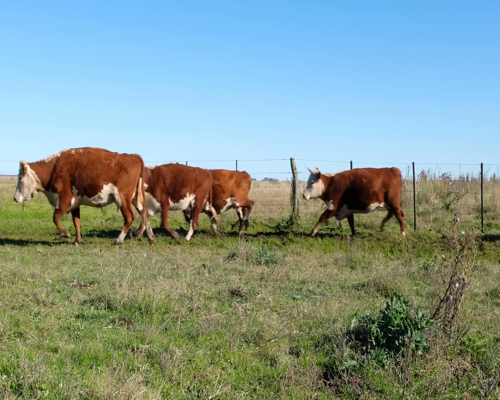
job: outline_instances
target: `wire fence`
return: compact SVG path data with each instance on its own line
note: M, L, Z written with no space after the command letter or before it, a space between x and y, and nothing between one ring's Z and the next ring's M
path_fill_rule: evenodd
M401 170L403 177L402 204L407 228L413 229L438 231L450 220L457 217L464 223L488 233L500 232L500 164L425 163L411 162L407 163L395 162L370 162L343 160L300 159L294 159L298 166L298 214L303 222L313 224L325 207L320 200L306 202L301 196L310 173L307 168L319 168L322 173L333 173L353 168L393 166ZM249 197L256 202L253 215L270 220L281 220L293 214L292 181L291 158L277 158L278 159L206 160L145 160L146 165L150 166L172 162L182 163L191 166L209 169L221 169L246 170L252 177L253 181ZM0 175L17 176L19 161L7 160L0 160ZM383 217L380 213L374 213L356 218L357 222L375 229ZM395 222L392 228L397 229Z

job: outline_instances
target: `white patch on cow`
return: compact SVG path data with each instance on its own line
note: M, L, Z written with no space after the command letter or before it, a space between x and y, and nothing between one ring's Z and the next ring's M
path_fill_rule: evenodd
M153 216L161 212L161 208L162 209L160 204L151 194L146 192L146 205L148 212L148 216Z
M303 199L308 200L320 197L325 191L325 187L321 179L318 177L319 171L316 169L315 171L311 171L307 184L306 188L303 193Z
M44 159L43 161L48 162L55 158L58 158L61 154L62 153L68 150L61 150L63 151L54 154Z
M336 218L337 220L341 220L346 218L354 214L359 213L364 214L369 213L379 208L385 207L385 203L371 203L366 209L362 210L352 210L348 209L347 205L344 204L337 212L336 214Z
M324 202L326 206L327 209L330 210L334 210L333 201L330 200L328 201L325 200Z
M179 200L179 202L172 202L171 198L170 200L169 198L170 204L170 209L174 211L181 211L185 210L189 208L190 209L194 207L195 199L195 194L190 194L188 193L184 198Z
M192 236L194 231L193 227L193 223L191 219L190 223L189 230L185 238L188 242Z
M231 197L226 199L226 203L223 208L219 211L219 214L223 213L229 209L234 208L240 208L240 206L238 202L236 202L234 197Z
M71 149L71 154L74 154L72 155L76 154L74 148L72 151Z
M94 196L90 198L85 196L75 196L75 201L71 209L84 205L96 207L104 207L112 203L116 203L118 207L121 207L121 200L119 192L117 187L110 183L104 185L100 192Z
M121 244L124 240L126 236L126 234L123 228L120 234L116 240L115 239L115 244Z

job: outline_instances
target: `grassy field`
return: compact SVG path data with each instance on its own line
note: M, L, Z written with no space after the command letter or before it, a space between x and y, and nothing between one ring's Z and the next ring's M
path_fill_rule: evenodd
M323 228L316 239L307 236L323 208L319 202L301 203L301 219L292 227L286 222L289 214L289 183L254 182L250 197L257 202L249 230L241 240L230 227L237 217L230 211L222 217L222 235L213 236L206 216L190 242L171 239L155 228L158 243L151 247L146 240L126 240L122 246L111 245L122 226L122 216L113 206L103 209L82 208L83 245L76 247L56 237L51 208L43 194L23 206L14 202L15 179L0 179L0 394L7 399L314 399L451 399L500 398L500 236L496 236L498 209L492 185L488 193L488 236L478 234L477 181L463 182L429 179L420 186L419 232L412 229L411 188L405 183L403 205L408 220L408 234L404 240L394 219L383 233L377 230L383 213L355 217L359 235L350 239L347 223L341 228L333 221ZM176 229L186 228L180 213L172 213L171 226ZM395 292L408 301L386 306ZM455 190L462 190L460 198L445 207ZM74 234L70 216L64 217L64 225ZM156 228L160 221L155 216L151 223Z

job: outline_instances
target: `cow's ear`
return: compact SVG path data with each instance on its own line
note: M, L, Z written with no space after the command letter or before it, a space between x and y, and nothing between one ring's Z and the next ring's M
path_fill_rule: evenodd
M23 161L20 161L20 170L24 171L23 172L23 173L27 173L28 167L28 166L27 162Z

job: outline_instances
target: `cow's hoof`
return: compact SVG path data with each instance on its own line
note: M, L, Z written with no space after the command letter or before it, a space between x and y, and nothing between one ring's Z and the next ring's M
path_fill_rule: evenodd
M114 241L114 245L120 245L124 242L118 239L115 239Z
M74 246L78 246L82 243L75 240L73 243Z
M172 238L176 239L180 238L180 236L177 232L173 231L171 234Z
M64 238L71 238L71 234L67 231L64 231L60 233L59 236L59 237Z

